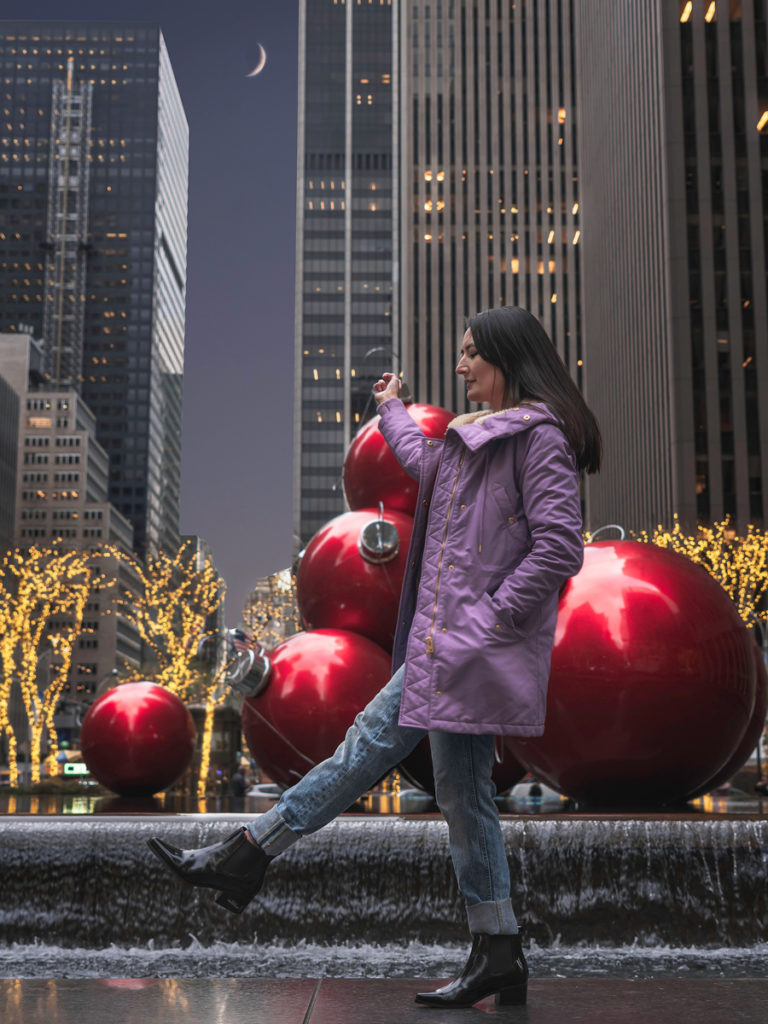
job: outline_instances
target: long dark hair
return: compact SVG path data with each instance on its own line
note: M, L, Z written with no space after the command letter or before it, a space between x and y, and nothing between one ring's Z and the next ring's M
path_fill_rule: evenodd
M545 330L534 316L520 307L507 306L483 311L470 319L468 324L476 348L482 359L503 371L506 388L506 401L511 406L533 401L544 402L558 418L575 454L579 467L589 473L597 472L600 468L602 445L600 430L596 419L584 400Z

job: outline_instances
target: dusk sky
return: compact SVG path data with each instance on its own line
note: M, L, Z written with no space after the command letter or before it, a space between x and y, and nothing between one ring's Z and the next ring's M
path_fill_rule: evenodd
M205 5L169 0L63 0L14 0L5 6L4 18L155 22L161 25L190 127L190 179L181 530L207 539L228 586L227 619L231 625L240 619L244 599L257 578L290 565L292 506L293 305L295 234L298 0L229 0ZM256 78L245 77L259 61L259 43L267 50L267 64Z

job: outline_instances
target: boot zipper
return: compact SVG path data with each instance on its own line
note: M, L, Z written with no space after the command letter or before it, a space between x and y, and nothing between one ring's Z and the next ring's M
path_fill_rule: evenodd
M450 517L462 465L466 451L465 447L461 454L453 487L451 492L442 542L440 552L436 574L435 589L435 595L432 619L429 633L426 639L426 653L431 657L434 653L434 632L438 601L439 582L442 562L449 526Z

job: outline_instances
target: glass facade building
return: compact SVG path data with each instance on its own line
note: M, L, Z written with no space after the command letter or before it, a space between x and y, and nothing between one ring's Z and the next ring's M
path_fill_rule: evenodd
M49 385L76 388L96 417L98 439L109 457L109 500L132 524L139 553L178 546L187 227L188 127L162 34L157 25L115 22L4 21L0 23L0 80L3 113L0 129L0 331L30 330L44 341Z
M583 357L580 316L580 227L573 22L574 0L478 3L473 0L405 0L399 5L402 223L401 300L405 373L417 398L460 412L467 408L463 386L454 372L457 352L469 317L484 309L504 305L521 305L540 319L578 383L582 383Z
M467 401L454 373L456 352L468 317L481 309L506 303L524 304L543 321L577 380L581 380L583 360L579 300L579 219L572 0L477 5L469 0L394 0L390 3L345 3L341 0L304 0L301 6L296 367L295 530L302 543L344 507L339 478L345 450L356 429L374 410L369 389L387 366L402 371L415 399L464 412Z
M393 257L394 245L392 48L393 44L392 2L358 4L329 0L302 0L300 7L300 58L297 218L296 350L294 531L302 546L329 519L345 510L340 476L345 450L359 425L375 412L370 389L384 367L399 364L399 353L393 343Z
M587 393L609 439L603 473L589 481L588 502L594 526L615 521L632 530L653 529L658 522L670 526L676 512L687 529L729 516L738 530L766 524L768 471L768 10L767 0L683 0L617 7L609 19L600 0L585 0L578 5L577 49L580 69L580 147L585 231L583 249Z

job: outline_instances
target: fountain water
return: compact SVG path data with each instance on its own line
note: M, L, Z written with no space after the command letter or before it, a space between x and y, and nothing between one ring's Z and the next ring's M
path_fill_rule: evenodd
M57 947L96 949L107 947L185 947L194 936L207 943L296 943L307 940L317 944L465 943L465 920L449 857L446 825L438 818L342 818L295 846L271 865L264 890L241 916L230 916L215 905L209 892L188 888L165 873L145 847L146 839L156 833L181 846L199 846L216 840L247 819L234 814L71 819L6 818L0 842L0 943L42 942ZM665 945L707 947L749 947L764 939L768 922L768 820L748 817L605 816L508 818L502 822L513 879L513 898L528 937L541 946L584 942L612 947Z

